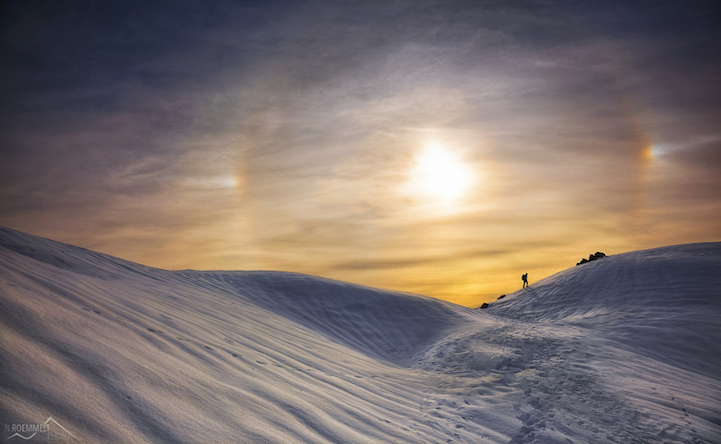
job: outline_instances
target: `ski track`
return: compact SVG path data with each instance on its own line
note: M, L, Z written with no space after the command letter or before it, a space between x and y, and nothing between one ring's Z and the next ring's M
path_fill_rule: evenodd
M596 314L614 307L603 304L601 293L619 295L612 285L593 283L593 267L571 269L514 295L484 311L470 310L432 299L295 274L272 272L206 272L158 270L0 227L0 422L7 423L38 423L51 416L84 442L303 442L570 443L721 442L721 378L715 369L700 364L699 348L690 347L686 366L677 363L685 357L667 344L654 348L652 339L612 334L636 313L630 309L603 325ZM676 280L664 274L664 285L647 297L660 307L659 290L679 293L681 287L698 306L712 289L689 287L688 272ZM712 362L720 355L718 325L703 318L701 323L710 337L700 347ZM589 281L595 292L593 303L571 298L563 285L584 289L573 279ZM701 247L710 261L697 260L717 271L718 244ZM693 248L682 246L664 253L670 261L675 253L687 258ZM612 255L593 266L614 274ZM619 259L644 268L643 253ZM669 314L644 308L639 318ZM697 337L692 327L678 334ZM684 320L695 313L686 310ZM641 285L632 290L642 295Z

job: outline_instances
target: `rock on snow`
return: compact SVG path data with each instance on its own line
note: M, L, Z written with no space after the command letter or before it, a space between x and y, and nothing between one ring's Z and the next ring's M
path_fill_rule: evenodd
M292 273L167 271L152 268L0 227L0 422L4 423L0 441L15 442L5 425L43 423L50 416L70 433L69 442L353 442L524 442L721 442L721 243L683 245L611 256L557 274L495 302L486 311L472 310L421 296L376 289Z

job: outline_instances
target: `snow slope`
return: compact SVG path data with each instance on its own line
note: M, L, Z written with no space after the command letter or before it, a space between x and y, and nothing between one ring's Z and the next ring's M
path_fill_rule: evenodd
M721 442L721 378L713 365L719 357L717 294L709 281L684 294L680 283L667 293L694 302L650 310L643 299L666 305L659 290L652 292L639 281L636 309L613 314L625 290L599 284L613 278L622 286L634 287L629 276L645 276L657 266L642 255L628 263L638 271L618 276L609 268L594 282L596 270L626 256L620 255L564 272L578 277L535 284L486 310L471 310L429 298L290 273L165 271L144 266L0 227L0 418L3 442L26 442L4 430L7 424L42 423L51 417L68 430L67 442L469 442ZM685 344L703 328L664 332L679 341L645 350L650 339L616 332L623 328L642 328L672 316L674 311L703 321L710 340ZM691 246L668 247L669 271L692 283L689 254L718 279L719 244L709 244L701 254ZM570 289L583 281L598 293L592 302ZM44 442L41 433L28 442ZM682 329L679 322L668 329Z
M667 247L621 254L580 265L556 274L491 305L488 312L520 319L535 321L548 321L591 328L601 335L621 342L633 350L670 364L683 367L705 375L718 377L721 372L721 271L721 243L701 243Z

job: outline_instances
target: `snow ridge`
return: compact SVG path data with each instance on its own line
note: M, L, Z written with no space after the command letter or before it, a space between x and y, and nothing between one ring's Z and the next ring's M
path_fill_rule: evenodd
M80 442L268 442L409 442L525 443L540 442L721 442L721 378L715 365L719 355L718 271L720 244L686 245L613 256L559 273L483 310L471 310L421 296L372 288L299 274L274 272L209 272L160 270L0 227L0 423L9 424L39 423L51 416ZM0 434L1 443L11 434Z
M592 329L603 337L619 341L637 352L645 354L657 360L718 378L721 364L721 243L697 243L659 248L615 255L565 270L518 291L492 304L488 312L516 319L573 325Z

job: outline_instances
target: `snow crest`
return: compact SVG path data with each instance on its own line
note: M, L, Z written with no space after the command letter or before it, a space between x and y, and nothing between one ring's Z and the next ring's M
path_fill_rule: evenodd
M78 442L239 442L244 443L439 442L494 443L573 442L721 442L721 378L718 373L718 285L719 244L688 245L613 256L563 272L478 311L419 296L291 273L167 271L147 267L91 251L0 227L0 420L4 425L41 423L51 417ZM11 439L8 433L0 435L0 443Z
M678 366L713 377L718 377L721 369L721 243L700 243L666 247L614 255L560 272L492 304L487 311L498 315L529 321L544 321L588 328L604 337L618 341L635 351L672 365Z

